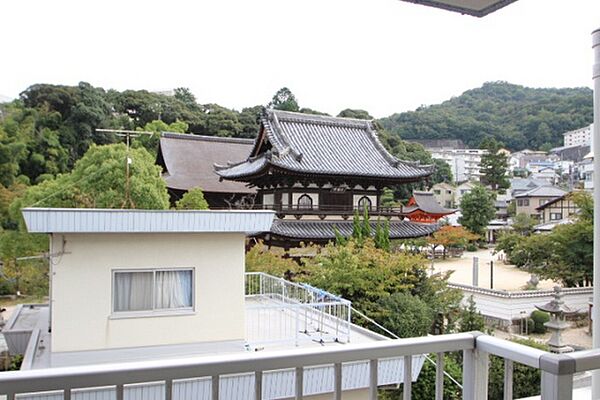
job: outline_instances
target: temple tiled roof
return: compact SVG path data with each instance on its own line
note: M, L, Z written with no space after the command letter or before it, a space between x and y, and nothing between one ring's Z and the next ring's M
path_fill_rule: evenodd
M290 239L309 240L322 240L335 239L335 227L342 236L348 237L352 235L353 227L353 222L344 220L337 221L325 220L274 220L271 230L271 234ZM390 239L399 239L420 237L430 235L439 229L438 224L422 224L405 221L390 221L389 225ZM371 222L371 229L374 234L376 228L377 222Z
M407 182L417 181L430 175L433 171L433 166L426 166L413 162L399 160L390 154L379 141L371 121L304 114L272 110L266 110L261 119L262 129L251 154L237 163L228 165L220 164L215 165L216 172L225 179L242 180L263 175L273 168L291 173L317 175L366 177Z
M247 187L244 183L232 181L220 181L220 177L214 172L213 164L234 161L247 156L253 148L254 139L227 138L203 136L190 134L162 133L160 139L157 163L163 167L163 177L168 188L180 190L189 190L198 186L205 192L228 193L255 193L254 189Z
M406 215L419 210L429 214L445 215L454 213L457 209L450 209L443 207L439 204L435 198L433 193L429 192L414 191L413 194L414 204L404 207L403 211Z

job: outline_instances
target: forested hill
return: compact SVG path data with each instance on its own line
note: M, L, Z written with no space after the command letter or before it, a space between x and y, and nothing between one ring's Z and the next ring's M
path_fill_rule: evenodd
M529 88L504 82L489 82L479 88L473 89L440 104L420 108L415 111L394 114L379 121L391 134L397 134L403 139L460 139L470 147L477 147L484 137L492 136L504 143L510 150L535 149L545 149L562 145L564 132L582 127L593 122L593 103L592 90L587 88L539 89Z

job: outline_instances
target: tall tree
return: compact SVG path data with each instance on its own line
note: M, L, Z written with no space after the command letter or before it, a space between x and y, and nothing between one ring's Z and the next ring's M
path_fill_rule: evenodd
M483 173L481 180L485 185L489 185L493 191L500 189L506 189L511 186L507 176L508 166L508 159L506 154L502 150L502 144L498 142L493 138L486 138L481 144L481 148L487 150L487 153L481 157L481 168L480 172Z
M460 208L462 214L458 222L473 233L481 236L485 236L487 224L494 218L496 211L494 205L495 199L495 195L484 187L480 185L476 185L470 192L464 194L461 200Z
M286 111L299 112L299 106L297 101L293 93L287 87L283 87L276 92L268 106L270 108Z

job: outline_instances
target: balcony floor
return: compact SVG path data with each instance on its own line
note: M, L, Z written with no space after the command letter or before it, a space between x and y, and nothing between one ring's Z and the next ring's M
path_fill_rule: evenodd
M282 307L283 305L280 301L264 298L246 297L246 340L206 342L142 347L70 352L51 353L51 334L47 330L48 324L43 324L45 328L41 329L35 353L31 359L31 369L125 362L193 357L203 355L217 355L253 351L267 351L325 346L343 346L343 342L335 342L331 334L335 329L331 320L321 325L324 336L314 330L314 325L308 329L308 333L299 333L297 338L289 331L285 331L284 325L289 325L290 318L295 318L295 313ZM363 343L381 340L385 340L385 337L355 325L350 326L350 343ZM46 308L39 313L40 321L48 320L50 311ZM287 333L289 337L273 339L273 333L280 334ZM261 324L256 323L256 312L260 313ZM294 327L304 324L304 319L297 324L293 323Z

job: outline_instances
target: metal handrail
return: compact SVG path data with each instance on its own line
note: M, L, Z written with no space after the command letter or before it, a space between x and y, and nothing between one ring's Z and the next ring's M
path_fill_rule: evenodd
M154 382L164 382L166 400L172 399L173 381L192 378L210 377L213 387L212 396L215 400L219 398L219 380L221 376L232 374L254 374L256 382L262 382L263 371L294 369L297 382L302 382L304 371L308 367L320 365L335 365L334 388L336 399L341 397L342 364L369 360L369 389L370 399L377 399L377 365L389 358L404 357L405 367L404 375L405 389L404 399L411 399L409 369L414 355L463 351L463 400L487 399L488 355L496 355L506 360L505 388L511 388L512 384L506 386L506 376L512 376L512 363L516 362L540 369L542 373L541 393L544 400L572 400L573 373L600 368L600 351L596 350L565 354L553 354L482 334L477 332L391 340L360 344L254 353L247 353L136 362L55 368L0 373L0 394L7 395L9 400L15 399L15 394L63 390L65 398L70 398L72 389L112 386L116 388L118 399L123 397L123 387L128 384ZM436 375L436 399L442 399L443 375L438 363ZM257 400L262 399L261 384L256 384L254 396ZM296 385L296 397L302 398L303 385ZM512 398L512 388L504 397Z

